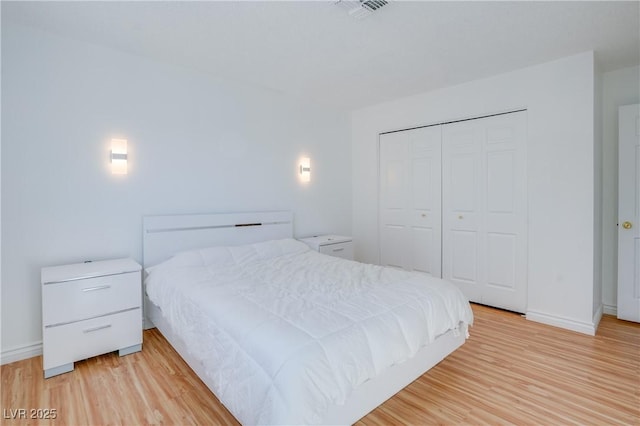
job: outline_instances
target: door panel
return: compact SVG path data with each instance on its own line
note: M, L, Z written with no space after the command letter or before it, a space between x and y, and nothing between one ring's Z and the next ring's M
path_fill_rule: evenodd
M640 299L640 268L637 263L640 258L640 238L636 238L634 241L634 250L633 257L636 262L634 269L635 272L634 277L634 288L633 299ZM638 322L640 321L635 321Z
M430 228L424 228L412 227L411 238L412 242L411 251L412 260L411 263L414 270L427 273L432 275L433 267L432 263L434 258L439 259L437 254L432 252L433 241L434 239L433 230Z
M388 189L386 193L387 197L386 204L388 208L403 208L406 188L405 179L405 165L402 161L396 160L392 160L387 165L385 176L386 179L385 184Z
M412 253L408 254L409 261L407 269L423 272L436 277L441 277L441 129L437 126L412 130L408 132L410 165L410 174L412 181L412 196L409 201L408 208L410 218L408 231L413 236L408 239L412 241Z
M487 211L493 213L513 213L514 209L514 168L515 163L514 158L514 154L511 150L501 152L491 152L487 154Z
M404 268L403 254L404 246L404 227L397 225L386 225L382 230L381 240L385 242L381 247L381 257L385 259L384 265L399 268Z
M504 288L515 289L515 273L516 257L515 259L517 237L513 234L487 233L488 243L487 266L488 271L487 278L487 284Z
M451 208L457 212L474 212L476 209L476 196L477 192L476 185L478 172L476 167L477 161L474 155L470 154L461 154L457 153L452 155L450 162L450 174L449 179L451 186L448 195L451 199Z
M510 143L516 136L514 127L508 122L503 122L496 120L493 124L487 127L487 144L492 145L502 143Z
M640 322L640 108L637 104L619 107L619 199L618 248L618 299L617 314L618 318L631 321Z
M527 232L526 211L526 112L519 112L443 125L443 277L450 279L460 287L470 300L519 312L526 312L526 236ZM475 253L471 250L468 242L462 244L462 231L475 233ZM474 267L463 262L463 257L465 262L475 262Z
M451 278L458 281L463 281L469 283L475 283L477 279L477 233L473 231L454 230L451 234L452 257L451 262Z
M413 206L414 210L420 209L426 211L431 210L433 205L432 182L432 158L420 158L413 160L412 165L413 174L412 175L412 186Z
M480 145L478 141L478 130L470 121L443 125L443 138L442 142L443 156L443 276L457 284L471 301L481 302L482 289L479 284L478 269L483 254L478 250L478 235L479 225L478 220L480 181Z
M441 277L441 131L439 126L435 126L380 135L380 264L424 272L437 277ZM393 232L388 230L393 226Z

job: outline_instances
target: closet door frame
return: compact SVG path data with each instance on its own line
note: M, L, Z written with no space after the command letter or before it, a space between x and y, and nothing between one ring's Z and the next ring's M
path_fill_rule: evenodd
M455 121L449 121L403 130L380 133L378 139L378 232L379 264L412 270L411 262L406 260L408 251L412 251L409 238L403 234L410 233L409 219L403 218L401 235L391 247L386 247L387 239L384 235L385 221L383 180L385 171L383 166L384 156L383 140L390 134L412 131L417 129L439 127L441 136L440 147L440 180L441 184L440 199L440 276L457 283L470 300L520 312L526 312L527 303L528 249L528 198L527 161L526 157L527 145L527 116L526 109L512 111ZM451 262L451 237L446 228L453 220L450 213L445 219L445 204L446 198L444 176L444 134L446 126L475 120L486 119L497 121L515 116L510 114L517 114L522 125L513 159L515 165L511 168L517 176L513 191L517 191L517 202L515 219L509 215L504 207L488 209L487 203L500 205L500 200L495 198L487 201L488 194L481 194L488 185L486 180L493 179L492 184L506 184L500 172L494 172L492 177L486 175L486 165L490 161L498 165L497 169L508 170L509 149L501 149L500 128L493 130L491 149L482 148L476 152L482 170L472 174L473 184L477 187L474 192L478 198L478 210L484 213L479 216L464 212L460 220L457 215L456 220L471 226L475 220L475 230L487 231L487 222L491 222L492 235L488 237L484 235L477 241L473 255L477 256L473 273L474 278L466 283L462 283L455 276ZM515 266L511 269L487 264L487 257L499 258L502 253L511 256L508 263ZM500 229L505 218L518 230L514 233ZM395 262L386 262L389 253L395 256ZM463 231L471 231L472 225L468 230L457 226ZM509 300L510 295L514 295L514 300ZM408 181L409 177L405 175L404 180ZM482 177L477 173L485 173Z

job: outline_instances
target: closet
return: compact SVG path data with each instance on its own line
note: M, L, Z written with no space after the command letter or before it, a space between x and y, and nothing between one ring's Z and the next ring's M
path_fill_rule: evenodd
M382 134L379 140L379 215L380 261L383 265L421 272L450 280L457 285L471 301L520 312L526 311L527 223L526 137L526 111L515 112Z

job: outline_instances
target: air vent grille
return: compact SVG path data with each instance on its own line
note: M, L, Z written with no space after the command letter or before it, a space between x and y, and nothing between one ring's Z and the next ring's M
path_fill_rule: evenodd
M363 19L381 8L390 2L387 0L338 0L334 3L347 10L348 14L356 19Z
M363 7L371 11L372 12L388 4L389 3L385 0L367 0L361 2L362 6Z

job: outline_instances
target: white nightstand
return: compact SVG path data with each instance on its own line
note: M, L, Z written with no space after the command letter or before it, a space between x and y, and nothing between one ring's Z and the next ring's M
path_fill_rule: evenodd
M351 237L335 235L324 235L320 236L317 236L299 239L313 249L321 253L346 259L353 260L353 245Z
M121 356L140 351L142 343L141 266L130 258L41 268L43 335L43 366L45 378L64 373L73 370L75 361L118 350Z

